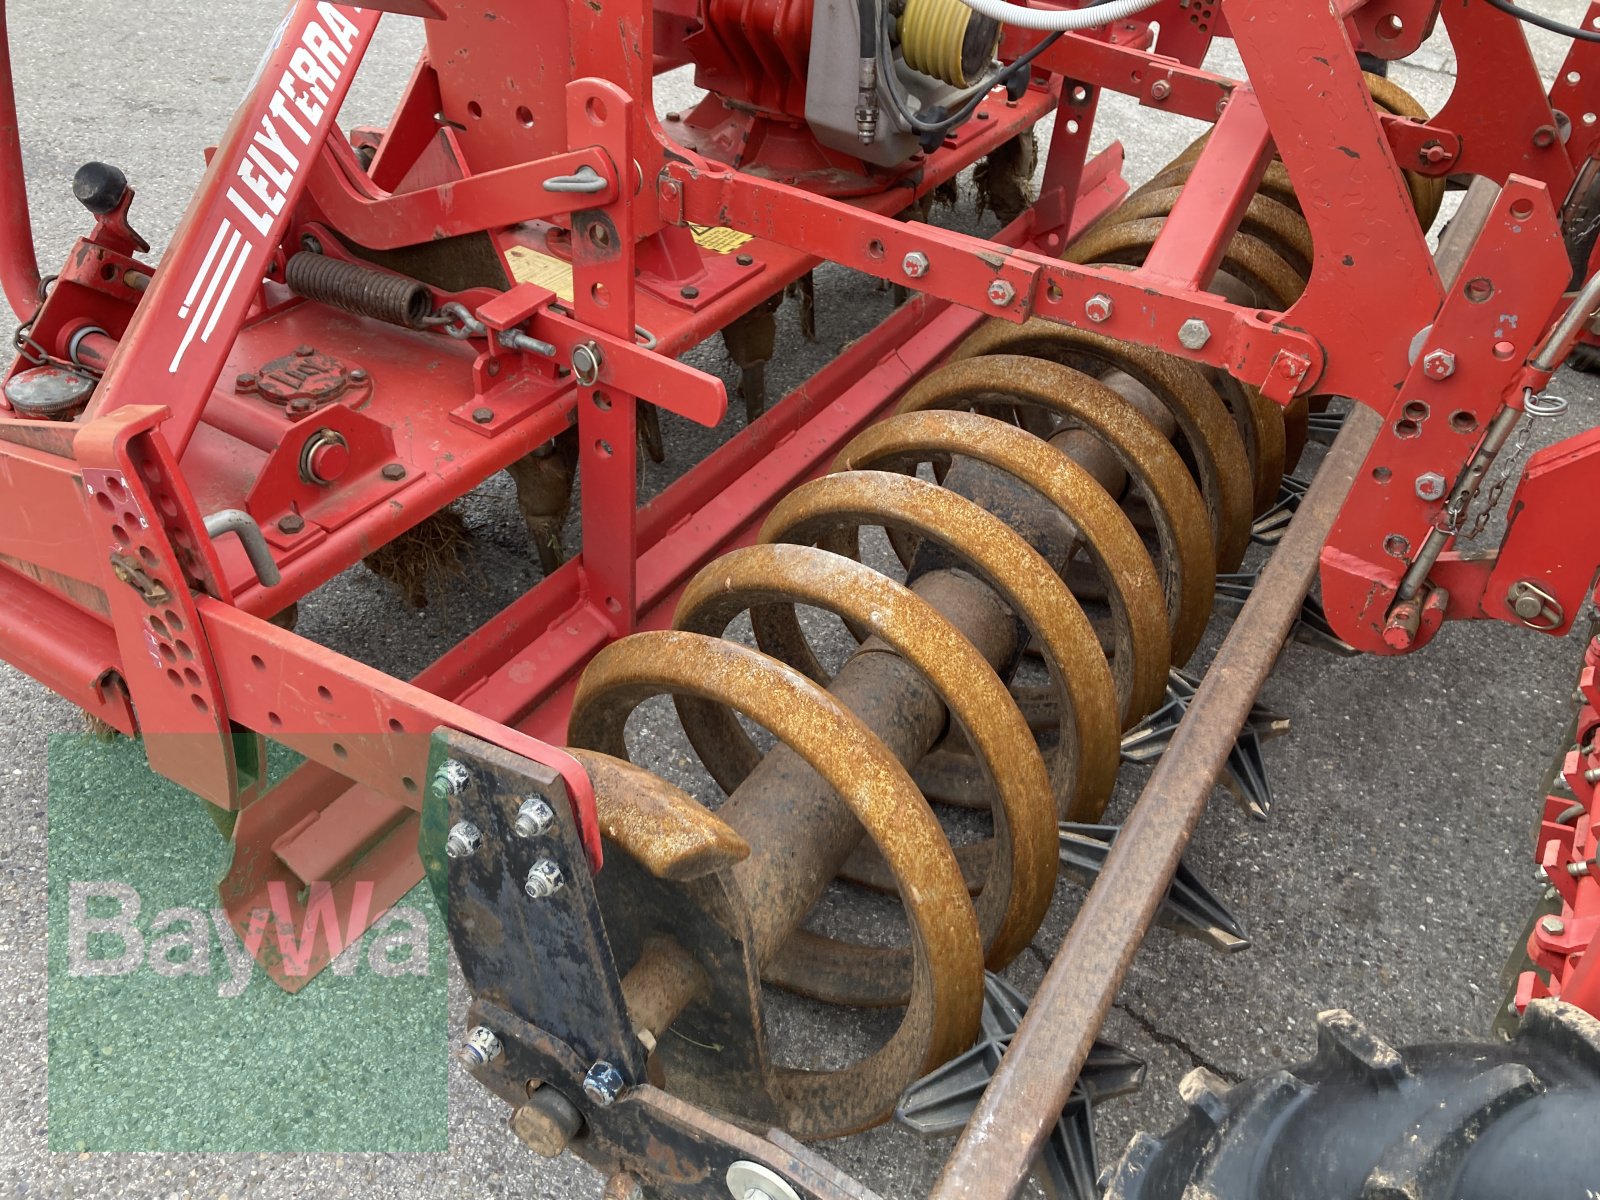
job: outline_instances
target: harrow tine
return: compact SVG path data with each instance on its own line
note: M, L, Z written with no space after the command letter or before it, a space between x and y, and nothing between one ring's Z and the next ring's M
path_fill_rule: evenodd
M1290 726L1289 718L1256 704L1252 709L1224 766L1221 779L1249 814L1259 820L1265 820L1271 806L1272 798L1261 754L1261 743L1288 733ZM1186 673L1173 669L1169 673L1166 703L1128 731L1122 739L1122 757L1124 761L1140 764L1151 764L1161 757L1194 697L1199 681Z
M1248 948L1250 941L1243 924L1194 872L1185 861L1180 862L1157 916L1163 924L1180 932L1208 940L1223 951L1234 952ZM1096 880L1120 829L1118 826L1068 823L1060 825L1060 859L1065 872L1083 887L1091 886ZM1105 1063L1103 1079L1115 1074L1112 1064Z

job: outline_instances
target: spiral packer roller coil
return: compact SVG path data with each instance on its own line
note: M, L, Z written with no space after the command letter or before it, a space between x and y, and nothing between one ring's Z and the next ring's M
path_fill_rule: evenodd
M1086 329L991 321L906 394L894 415L862 432L837 455L830 473L801 486L774 507L753 543L712 561L685 586L670 629L633 634L601 650L581 677L572 706L568 740L593 776L612 850L599 897L633 1023L668 1091L748 1123L778 1125L808 1140L851 1133L884 1120L907 1083L970 1045L978 1028L984 969L1000 970L1028 944L1050 904L1057 876L1057 821L1098 819L1115 785L1121 735L1161 703L1169 668L1187 662L1209 622L1216 574L1237 568L1250 542L1252 518L1270 506L1304 443L1304 411L1285 411L1226 377ZM1223 259L1214 290L1287 309L1303 290L1312 257L1308 231L1285 177L1272 168ZM830 1004L904 1010L896 1032L867 1058L833 1071L780 1068L765 1041L763 982ZM695 754L729 799L717 812L627 761L626 721L644 701L670 695ZM1142 262L1198 154L1198 143L1073 244L1069 259L1113 265ZM837 877L899 895L909 924L909 944L887 948L837 940L802 926L826 886ZM831 675L800 624L797 605L833 614L853 633L860 649ZM929 801L989 808L993 835L953 849ZM883 527L908 577L902 584L862 562L859 531ZM1398 87L1372 78L1380 102L1398 111L1420 111ZM1420 220L1431 224L1440 197L1430 180L1413 190ZM1032 650L1050 679L1044 687L1017 680L1017 665ZM765 756L734 714L768 731L778 746ZM726 636L748 614L755 648Z

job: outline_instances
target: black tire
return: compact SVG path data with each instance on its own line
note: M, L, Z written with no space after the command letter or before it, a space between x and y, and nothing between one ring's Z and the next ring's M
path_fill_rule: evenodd
M1205 1070L1192 1071L1180 1086L1191 1112L1164 1140L1137 1134L1109 1179L1105 1200L1507 1200L1591 1200L1600 1194L1600 1021L1571 1005L1539 1000L1530 1006L1512 1042L1433 1044L1394 1050L1343 1010L1319 1015L1318 1053L1311 1062L1230 1087Z

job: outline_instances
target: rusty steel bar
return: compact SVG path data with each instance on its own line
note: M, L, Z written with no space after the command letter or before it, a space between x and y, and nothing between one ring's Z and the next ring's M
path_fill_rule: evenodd
M32 317L39 304L40 275L33 239L23 166L4 0L0 0L0 288L19 320L25 322Z
M1016 1196L1060 1113L1205 808L1218 773L1286 639L1315 576L1322 546L1339 514L1343 501L1384 420L1375 410L1357 404L1321 466L1289 528L1207 672L1188 711L1124 825L1102 871L1056 955L1000 1065L932 1190L929 1200L996 1200ZM1442 240L1436 259L1443 277L1452 280L1493 203L1498 188L1478 179Z

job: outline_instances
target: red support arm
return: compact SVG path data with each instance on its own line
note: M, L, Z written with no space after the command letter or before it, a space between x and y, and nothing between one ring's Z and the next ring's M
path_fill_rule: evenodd
M0 0L0 287L20 320L27 321L38 307L41 278L35 252L23 170L4 1Z

